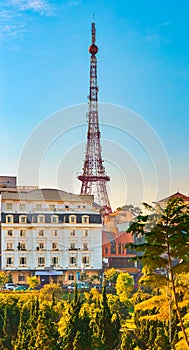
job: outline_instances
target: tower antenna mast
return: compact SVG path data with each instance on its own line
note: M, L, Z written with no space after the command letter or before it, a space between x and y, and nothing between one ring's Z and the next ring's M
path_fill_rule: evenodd
M78 176L78 179L82 182L81 191L81 195L94 195L94 201L100 205L105 215L107 215L112 212L109 200L106 186L106 182L110 181L110 177L106 174L101 154L100 135L98 112L98 97L97 74L97 60L96 55L98 51L98 48L96 44L96 32L94 20L93 19L91 30L92 38L92 42L89 48L90 58L90 85L89 100L88 123L87 144L84 164L83 169L83 174Z

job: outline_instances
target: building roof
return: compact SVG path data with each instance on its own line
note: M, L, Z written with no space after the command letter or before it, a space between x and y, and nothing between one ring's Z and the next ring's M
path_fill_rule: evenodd
M24 192L6 192L2 193L1 198L3 200L17 200L28 201L32 200L37 201L35 200L41 201L45 201L43 200L50 201L57 201L66 202L66 201L70 202L93 203L94 199L94 196L86 195L77 195L60 190L56 189L52 189L46 188L48 189L40 189Z
M181 199L185 201L189 201L189 196L187 196L179 192L177 192L173 194L163 199L162 199L156 203L160 203L165 202L172 198L177 198Z
M122 243L120 244L132 243L133 241L133 237L131 233L123 232L116 233L107 231L103 231L102 234L102 242L103 246L105 244L118 243L116 244Z

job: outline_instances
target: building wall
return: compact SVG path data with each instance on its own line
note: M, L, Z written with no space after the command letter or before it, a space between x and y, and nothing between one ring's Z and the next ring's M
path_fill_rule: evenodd
M2 270L10 271L16 283L26 282L28 276L35 275L39 275L41 280L69 282L74 278L75 280L81 277L81 272L86 272L90 274L98 274L102 266L102 227L100 214L93 209L92 204L92 200L85 203L82 195L82 203L77 201L78 196L69 201L52 200L45 198L36 199L31 200L31 193L24 194L24 199L19 200L18 195L13 193L2 193L1 234L1 256ZM51 196L56 197L56 189L54 194L51 189ZM32 193L33 198L35 193Z

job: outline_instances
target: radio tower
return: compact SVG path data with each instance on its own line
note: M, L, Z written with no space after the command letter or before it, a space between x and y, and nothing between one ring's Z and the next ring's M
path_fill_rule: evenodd
M101 154L100 135L98 116L98 97L97 74L97 62L96 55L98 51L98 48L95 43L96 41L96 33L95 24L93 21L91 30L92 32L92 43L89 48L89 53L91 54L90 61L90 87L89 100L88 123L87 144L84 164L83 169L83 174L77 177L82 182L81 191L81 195L94 195L95 202L99 204L102 208L103 213L107 215L112 212L110 204L106 187L106 182L110 181L110 177L106 175Z

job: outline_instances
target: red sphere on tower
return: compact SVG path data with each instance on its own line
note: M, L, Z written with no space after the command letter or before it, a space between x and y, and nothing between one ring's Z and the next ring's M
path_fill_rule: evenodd
M93 44L88 48L90 49L88 49L90 54L94 55L97 54L98 50L98 47L94 44Z

